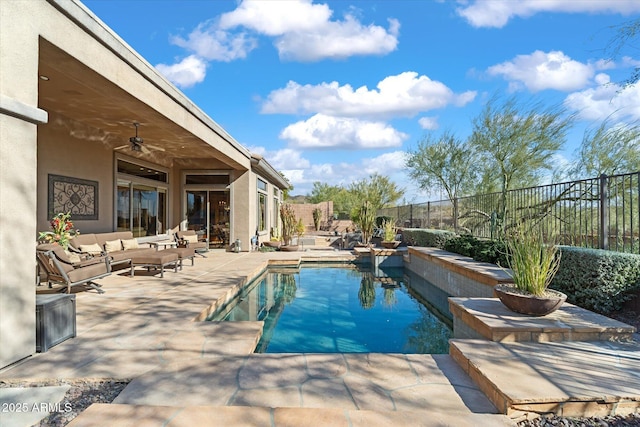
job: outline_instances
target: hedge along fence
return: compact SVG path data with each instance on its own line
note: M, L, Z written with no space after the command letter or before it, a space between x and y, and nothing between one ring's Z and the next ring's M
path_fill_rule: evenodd
M568 246L560 246L561 256L560 268L549 287L565 293L569 302L590 310L606 314L613 312L622 308L623 303L633 298L628 291L640 288L640 255Z
M451 231L443 230L427 229L405 228L402 231L403 241L412 246L431 247L442 249L444 249L445 243L449 240L454 238L458 235Z

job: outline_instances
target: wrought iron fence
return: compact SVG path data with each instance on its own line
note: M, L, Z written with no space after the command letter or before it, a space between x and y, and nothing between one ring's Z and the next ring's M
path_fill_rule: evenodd
M531 218L538 222L549 235L553 234L561 244L606 249L622 252L640 253L640 171L633 173L614 175L512 190L504 196L500 193L492 193L459 198L453 201L443 200L380 209L377 214L395 218L398 227L447 229L470 233L478 237L495 238L501 230L507 230L524 218Z

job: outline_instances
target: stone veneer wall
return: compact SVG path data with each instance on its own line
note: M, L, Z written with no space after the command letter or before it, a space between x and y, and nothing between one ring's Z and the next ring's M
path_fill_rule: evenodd
M493 287L498 284L507 283L513 283L512 279L505 270L493 264L477 262L470 258L457 254L434 248L418 247L409 247L404 264L405 268L417 274L448 294L457 297L482 297L489 298L493 297Z

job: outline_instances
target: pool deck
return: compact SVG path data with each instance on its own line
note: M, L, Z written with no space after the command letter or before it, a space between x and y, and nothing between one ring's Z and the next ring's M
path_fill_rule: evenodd
M354 258L349 252L315 251L308 252L234 253L210 251L206 258L196 257L195 266L186 265L179 273L166 272L163 278L139 272L132 279L125 271L100 280L106 294L89 291L76 293L78 336L0 371L0 403L10 384L25 380L99 378L131 379L130 383L112 404L94 404L72 421L71 426L144 426L149 425L188 426L205 424L231 426L264 425L270 426L329 425L360 426L489 426L512 425L523 413L511 411L509 417L501 414L467 373L475 374L450 355L351 354L252 354L262 330L262 322L198 322L213 305L265 269L268 264L295 265L302 259L320 261L347 261ZM552 376L540 377L532 366L544 359L545 347L536 347L535 354L499 343L473 344L462 339L455 347L455 355L467 348L476 366L486 366L507 380L512 392L526 400L527 386L534 381L536 397L554 397L559 387ZM637 371L625 366L610 375L626 375L625 393L640 401L640 389ZM590 376L585 370L573 369L562 373L563 384L582 384ZM30 425L34 422L15 413L0 413L0 426ZM603 375L607 375L606 365L618 355L611 353L600 366ZM580 351L588 358L590 343L580 343ZM60 401L60 389L56 390L50 402ZM17 389L33 396L33 389ZM607 354L607 348L602 346L598 354ZM515 352L507 364L502 360ZM608 381L599 381L606 390Z

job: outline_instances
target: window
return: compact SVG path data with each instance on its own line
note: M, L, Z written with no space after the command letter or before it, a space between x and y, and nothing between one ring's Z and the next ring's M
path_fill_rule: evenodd
M258 193L258 231L266 231L266 212L267 198L266 194Z
M187 174L185 177L185 184L188 185L194 184L223 185L227 186L230 182L229 174Z
M273 210L271 234L270 238L276 238L280 237L280 212L279 214L280 206L280 201L278 197L274 197L273 202Z
M257 180L258 205L257 220L257 228L259 232L266 231L267 227L267 183L259 178Z
M144 165L138 165L118 159L117 164L116 217L116 230L121 231L132 231L135 237L151 236L164 233L167 226L167 186L162 184L168 182L168 174L155 168Z

